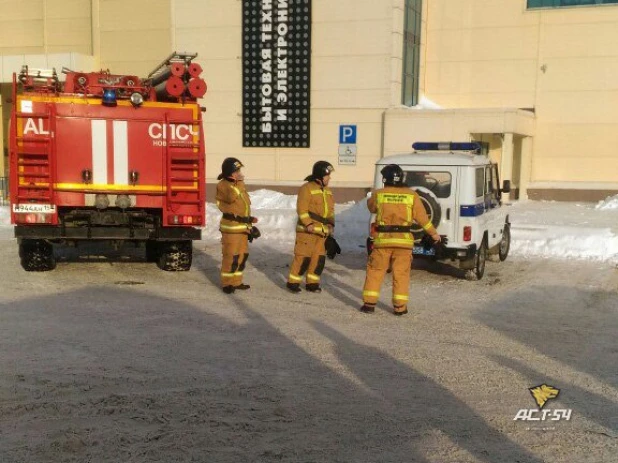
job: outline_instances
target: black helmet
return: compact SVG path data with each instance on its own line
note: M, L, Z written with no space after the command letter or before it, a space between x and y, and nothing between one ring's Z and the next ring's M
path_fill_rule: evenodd
M400 186L404 185L404 173L400 166L395 164L391 164L384 167L381 171L382 175L384 184L388 186Z
M321 180L326 176L331 174L334 170L334 167L329 162L325 161L318 161L313 165L312 174L305 179L306 181Z
M222 172L218 177L219 181L223 178L227 178L244 166L237 158L230 157L225 159L222 164L221 170Z

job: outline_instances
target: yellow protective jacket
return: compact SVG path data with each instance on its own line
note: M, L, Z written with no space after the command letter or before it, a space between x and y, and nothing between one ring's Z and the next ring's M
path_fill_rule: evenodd
M297 212L298 216L297 229L297 233L308 233L306 227L311 224L314 224L313 234L324 236L329 235L328 224L335 226L335 208L333 195L331 189L327 187L323 187L315 181L309 181L300 188L297 201Z
M419 195L413 190L407 187L388 186L374 191L367 202L369 211L376 214L376 220L377 232L374 236L374 248L407 248L412 249L414 245L414 238L409 228L416 222L435 239L440 237L428 217ZM394 231L392 227L402 227Z
M250 207L251 202L248 194L246 190L244 182L240 181L236 182L228 179L222 179L217 185L216 200L219 210L224 214L221 220L219 230L223 233L243 233L248 234L252 226L252 221Z

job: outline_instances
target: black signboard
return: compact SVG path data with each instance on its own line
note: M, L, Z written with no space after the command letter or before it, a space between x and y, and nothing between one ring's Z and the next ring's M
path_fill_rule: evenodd
M311 61L311 0L243 0L243 147L286 147L297 148L310 146L310 83Z

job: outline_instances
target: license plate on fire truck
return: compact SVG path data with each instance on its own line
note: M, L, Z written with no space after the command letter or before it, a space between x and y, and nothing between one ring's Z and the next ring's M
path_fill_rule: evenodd
M55 213L56 209L55 205L45 204L40 204L28 203L24 204L13 204L13 213L39 213L48 214Z

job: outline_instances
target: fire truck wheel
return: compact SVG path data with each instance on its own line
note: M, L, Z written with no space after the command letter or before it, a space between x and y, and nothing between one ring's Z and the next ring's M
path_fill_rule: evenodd
M177 242L162 243L159 256L157 263L159 268L165 271L189 271L192 263L192 241L175 241Z
M49 243L42 240L25 239L20 242L19 249L19 255L21 259L21 264L25 271L49 271L55 269L56 265L56 260L54 255L53 246Z
M148 240L145 244L145 256L147 262L157 262L160 256L160 248L159 243L153 240Z

